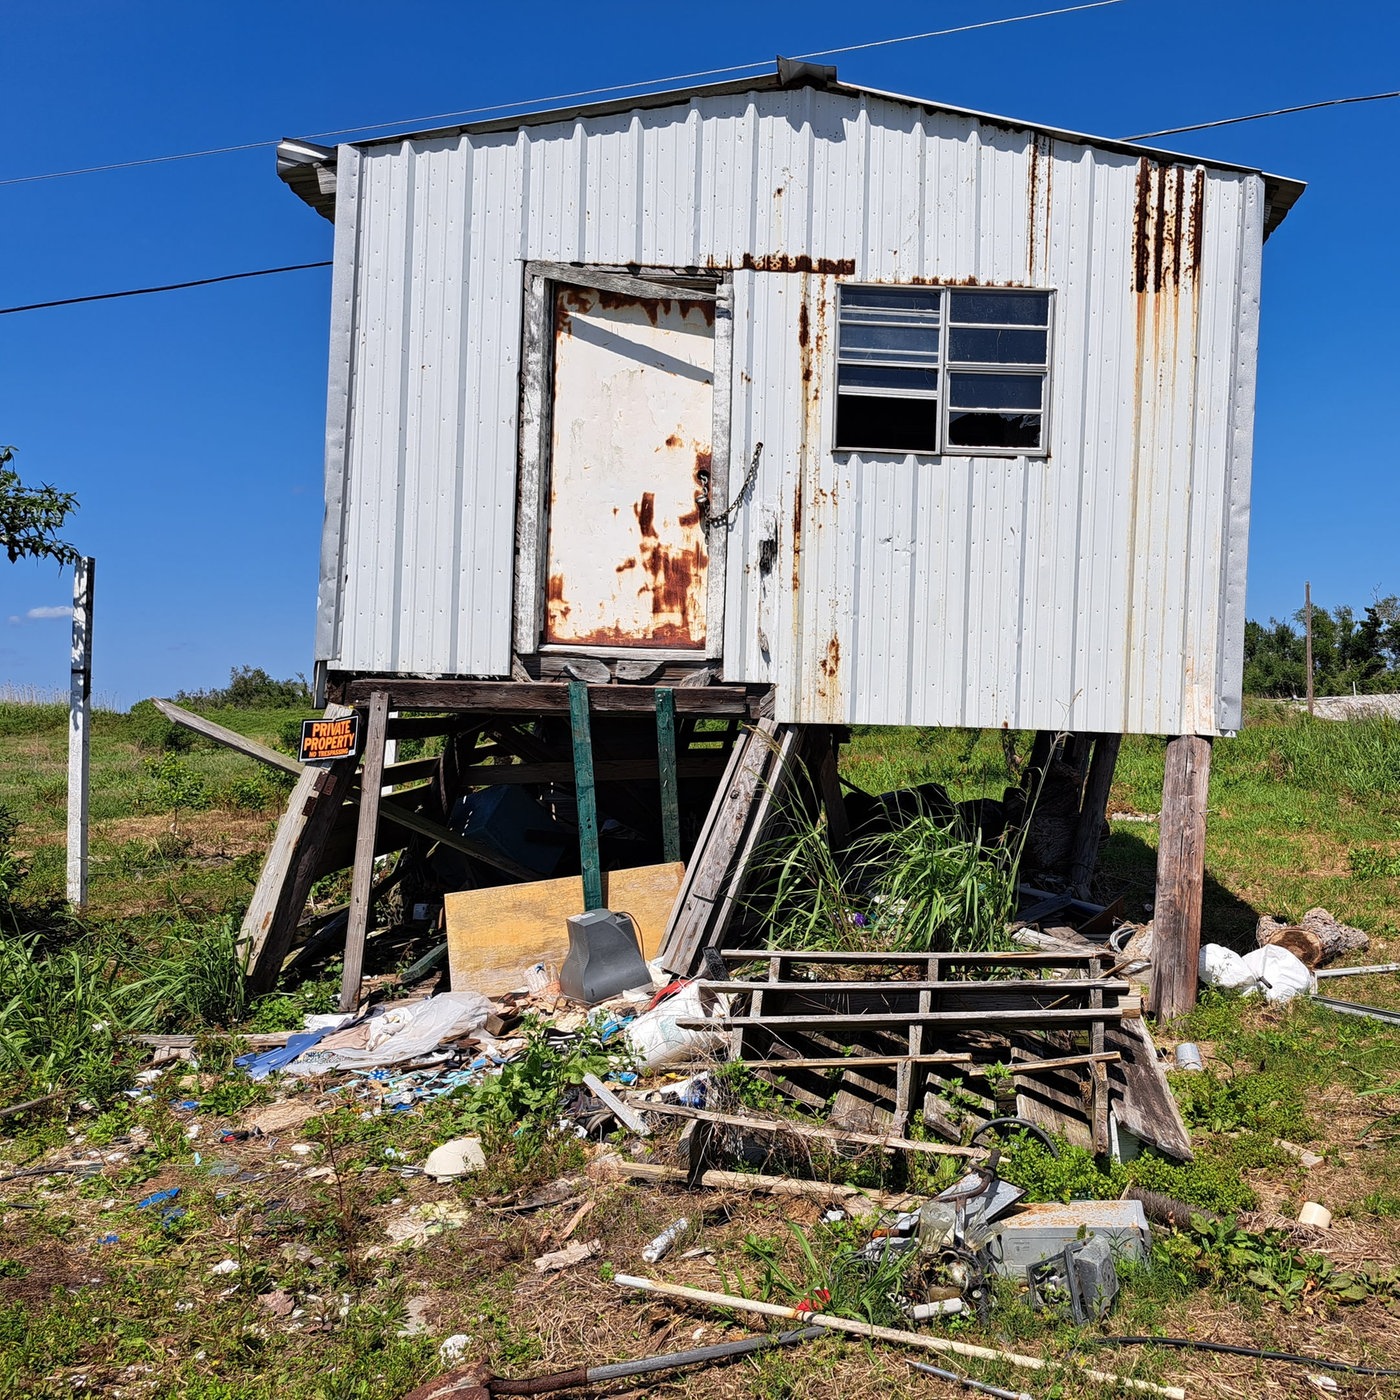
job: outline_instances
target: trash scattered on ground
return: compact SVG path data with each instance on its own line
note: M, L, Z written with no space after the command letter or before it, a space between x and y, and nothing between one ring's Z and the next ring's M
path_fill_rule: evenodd
M684 1236L690 1227L690 1220L683 1215L652 1240L642 1251L642 1259L648 1263L655 1264L665 1257Z
M1333 1219L1331 1211L1317 1202L1309 1200L1304 1202L1299 1211L1298 1216L1299 1223L1321 1229L1330 1229Z
M452 1365L464 1360L472 1345L472 1339L469 1334L457 1333L445 1338L438 1348L439 1360L445 1365Z
M484 1169L486 1162L480 1139L476 1137L463 1137L441 1144L430 1153L423 1164L422 1172L440 1182L449 1181Z
M586 1243L573 1242L558 1250L547 1253L534 1260L534 1268L541 1273L554 1272L574 1266L598 1255L601 1251L601 1239L595 1239Z

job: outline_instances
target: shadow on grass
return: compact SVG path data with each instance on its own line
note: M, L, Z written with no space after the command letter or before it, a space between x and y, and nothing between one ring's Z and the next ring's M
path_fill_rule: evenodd
M1121 894L1125 900L1125 918L1139 923L1150 917L1148 909L1154 899L1157 847L1136 834L1116 826L1101 851L1099 869L1095 884L1095 897L1107 903ZM1255 931L1259 916L1256 908L1219 883L1207 867L1204 877L1201 941L1222 944L1242 954L1255 948Z

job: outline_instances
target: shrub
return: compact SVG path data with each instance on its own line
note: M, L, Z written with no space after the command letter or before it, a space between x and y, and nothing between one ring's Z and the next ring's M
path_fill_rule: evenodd
M191 692L181 691L176 697L181 703L200 708L270 709L300 707L305 708L311 706L312 696L304 677L300 675L293 679L277 680L261 667L244 666L232 668L228 686L218 689Z
M173 723L162 715L152 700L145 699L132 706L128 714L128 734L142 750L159 753L188 751L192 747L194 737L191 731Z

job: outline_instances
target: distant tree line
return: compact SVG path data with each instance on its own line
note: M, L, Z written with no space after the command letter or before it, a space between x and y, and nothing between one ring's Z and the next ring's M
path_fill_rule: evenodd
M1400 599L1393 595L1376 600L1358 616L1350 606L1313 607L1313 674L1316 695L1341 695L1355 693L1386 693L1400 691ZM1244 692L1265 697L1300 697L1306 693L1306 611L1300 609L1289 622L1271 618L1267 625L1251 620L1246 623L1245 641Z
M308 708L313 698L304 676L282 680L275 679L261 667L244 666L231 669L229 686L201 691L180 691L176 697L179 702L197 709L257 709Z

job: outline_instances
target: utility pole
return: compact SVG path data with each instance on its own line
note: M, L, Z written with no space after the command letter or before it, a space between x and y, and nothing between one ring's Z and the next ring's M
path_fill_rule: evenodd
M67 897L70 904L78 908L87 901L92 630L95 562L92 557L82 557L75 563L72 620L68 780L67 846Z
M1314 713L1313 633L1313 614L1310 591L1310 581L1305 581L1305 655L1307 711L1311 717Z

